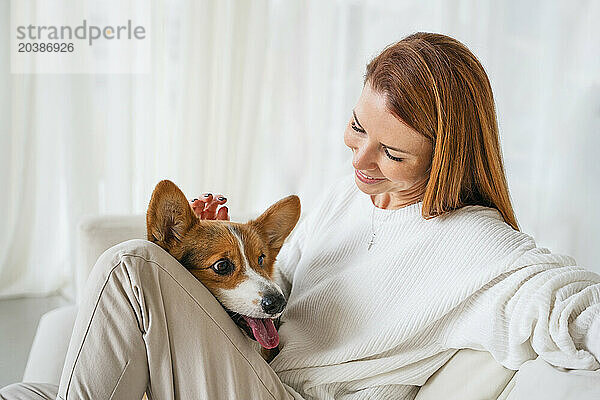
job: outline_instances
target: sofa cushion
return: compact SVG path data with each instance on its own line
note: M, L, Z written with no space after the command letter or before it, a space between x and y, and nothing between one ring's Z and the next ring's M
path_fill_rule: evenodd
M499 400L541 399L546 400L560 400L564 399L593 400L600 399L600 371L571 370L555 367L538 357L534 360L527 361L520 367L519 371L507 386L506 390L500 395Z
M497 399L516 372L505 368L500 364L487 352L464 349L458 351L451 359L434 374L428 380L418 393L415 400L436 400L440 399L451 400L468 400Z
M23 378L23 382L33 382L59 384L60 379L69 343L72 333L77 312L77 307L72 305L58 308L48 312L41 317L29 355Z

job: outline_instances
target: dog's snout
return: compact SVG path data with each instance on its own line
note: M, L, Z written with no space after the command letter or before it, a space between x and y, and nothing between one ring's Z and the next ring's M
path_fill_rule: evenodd
M285 299L281 294L277 293L267 293L263 298L261 302L261 306L266 313L273 315L279 313L284 310L287 303Z

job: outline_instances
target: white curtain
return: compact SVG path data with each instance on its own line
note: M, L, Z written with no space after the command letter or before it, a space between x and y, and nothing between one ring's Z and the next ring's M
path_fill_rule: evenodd
M365 64L385 46L417 30L446 33L464 42L481 60L490 77L496 98L505 163L514 204L521 228L553 251L573 255L581 265L600 271L594 248L600 236L600 213L597 209L599 165L595 153L600 144L599 35L596 21L600 18L599 1L432 1L188 0L151 2L152 23L148 30L152 48L152 74L22 75L9 73L10 2L2 0L0 39L1 173L0 226L0 296L39 295L70 288L74 267L75 228L81 215L144 213L153 188L160 179L173 179L190 198L207 191L227 195L231 218L242 213L257 212L290 193L299 194L306 211L331 180L351 170L351 152L343 145L343 129L361 90ZM88 19L102 18L101 2L95 2L96 13Z

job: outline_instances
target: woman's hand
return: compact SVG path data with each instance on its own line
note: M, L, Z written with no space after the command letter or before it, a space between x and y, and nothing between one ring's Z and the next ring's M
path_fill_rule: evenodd
M201 219L215 220L230 220L228 213L228 209L226 206L220 207L217 212L218 207L223 205L228 200L224 196L220 194L213 196L212 193L204 193L201 198L197 198L190 200L190 204L197 217Z

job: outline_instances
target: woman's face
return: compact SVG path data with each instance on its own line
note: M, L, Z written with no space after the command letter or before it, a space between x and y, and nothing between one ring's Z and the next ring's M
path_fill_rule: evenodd
M422 199L429 176L433 147L429 139L420 134L388 111L385 97L375 91L367 84L364 88L345 131L344 142L353 152L353 166L355 170L355 182L359 189L365 193L371 195L376 205L382 208L398 208ZM377 180L373 181L365 178L361 173Z

